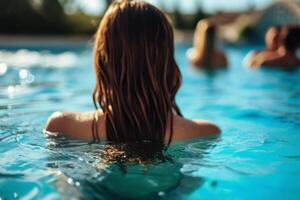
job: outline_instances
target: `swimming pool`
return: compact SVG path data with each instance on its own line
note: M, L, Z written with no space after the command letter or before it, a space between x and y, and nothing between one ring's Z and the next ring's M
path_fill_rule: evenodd
M130 166L126 175L115 167L106 168L99 166L99 156L103 149L103 144L90 145L82 142L63 139L46 138L42 132L47 117L56 110L67 110L84 111L93 109L91 95L94 85L94 77L92 69L92 53L89 43L73 45L55 44L51 43L41 46L28 44L0 46L0 110L0 199L119 199L123 198L200 199L300 199L300 71L252 70L243 67L242 60L248 51L258 46L245 45L225 47L230 65L229 69L213 72L201 72L193 70L185 58L185 53L190 43L180 43L176 44L176 58L183 74L183 85L177 98L178 103L186 117L212 120L222 128L223 134L219 137L192 140L180 143L173 143L168 153L173 157L173 162L143 166Z

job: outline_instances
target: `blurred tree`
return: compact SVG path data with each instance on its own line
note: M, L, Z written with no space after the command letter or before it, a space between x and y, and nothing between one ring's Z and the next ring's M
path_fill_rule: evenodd
M65 16L64 11L62 5L57 1L59 0L42 0L41 7L40 5L40 10L41 14L45 16L48 20L53 21L57 21L63 19Z
M38 1L26 0L13 0L5 1L1 0L0 3L0 24L1 22L0 31L2 33L33 33L40 34L63 33L67 33L67 27L66 23L64 19L64 14L63 10L61 6L57 0L40 0L38 5L36 2Z
M38 15L34 10L28 0L15 0L3 1L4 0L0 1L0 14L1 12L0 19L0 32L8 33L13 32L24 31L28 28L34 28L34 27L31 20L31 24L27 23L29 19L33 20L33 24L37 22ZM27 26L25 25L28 24Z
M64 34L68 33L79 34L89 34L94 33L102 16L97 17L88 15L78 8L77 8L74 0L0 0L0 33L13 34ZM199 20L206 16L202 11L200 6L196 13L192 14L182 14L180 11L180 6L178 3L173 12L169 13L177 29L194 29ZM106 9L107 7L116 0L98 0L106 4ZM66 13L67 7L76 9L74 13ZM160 5L163 6L162 2Z
M203 11L201 8L202 7L198 7L197 11L196 12L193 16L193 18L191 22L191 24L189 28L191 29L195 29L197 25L198 22L203 19L209 16L205 13Z
M187 30L191 30L195 29L196 26L199 21L207 17L207 14L204 13L200 7L195 14L182 14L178 8L175 8L175 9L171 15L173 21L176 28L178 29Z
M176 7L173 13L172 14L172 18L174 25L176 28L181 29L185 28L185 23L183 19L182 15L177 7Z
M65 15L63 7L59 2L58 0L42 0L41 5L39 10L40 14L43 18L43 19L47 24L47 26L53 30L55 32L64 32L68 29Z

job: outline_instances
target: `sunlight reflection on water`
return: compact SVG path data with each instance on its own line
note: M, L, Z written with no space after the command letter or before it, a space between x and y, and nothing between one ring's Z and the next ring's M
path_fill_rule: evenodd
M190 118L202 118L214 121L223 129L221 137L191 140L184 142L174 142L168 152L173 160L161 164L145 166L129 165L125 175L119 165L100 166L105 144L91 144L59 138L46 137L41 133L47 117L53 112L59 110L69 110L84 111L93 109L91 95L94 85L94 76L92 66L92 51L83 47L77 47L64 50L56 49L48 49L0 50L0 198L5 199L23 198L36 199L115 199L139 197L147 197L163 199L230 199L234 196L244 199L282 199L283 191L286 199L299 199L300 181L299 155L300 149L300 122L300 87L299 70L291 72L268 70L250 70L242 67L242 59L252 47L247 45L239 48L227 46L226 50L231 64L229 69L211 73L193 71L185 58L185 53L191 44L182 43L177 45L176 58L183 75L183 84L177 98L184 115Z

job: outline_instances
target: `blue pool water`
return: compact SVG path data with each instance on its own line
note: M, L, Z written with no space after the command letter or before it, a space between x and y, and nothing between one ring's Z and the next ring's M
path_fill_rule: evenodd
M300 199L300 71L252 70L243 67L242 60L248 51L258 47L247 45L225 47L230 65L229 69L213 72L201 72L193 70L185 58L185 53L190 44L181 42L176 45L176 58L183 74L183 85L178 95L177 100L185 116L189 118L211 120L219 125L223 130L222 136L174 143L168 151L173 161L148 164L144 166L129 164L127 173L123 173L117 166L107 166L103 164L100 156L105 144L87 144L83 142L45 137L42 131L47 117L56 110L85 111L93 109L91 94L94 84L94 77L92 69L92 55L90 43L74 45L63 45L45 44L41 47L34 45L14 45L0 46L0 199L121 199L125 198L176 199L187 199L191 200L206 199Z

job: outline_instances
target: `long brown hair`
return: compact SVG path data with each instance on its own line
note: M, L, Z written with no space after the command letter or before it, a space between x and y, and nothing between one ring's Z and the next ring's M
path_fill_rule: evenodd
M165 15L158 9L148 3L137 1L128 1L114 2L105 14L99 26L96 36L94 47L94 65L96 76L96 86L93 94L93 98L96 109L100 106L105 116L106 136L108 141L119 143L127 143L149 141L153 143L161 149L165 146L164 142L167 128L167 124L170 124L170 135L168 139L168 144L171 142L173 130L173 114L182 115L175 101L175 96L181 84L181 74L174 58L174 51L173 30L171 25ZM99 139L96 120L94 120L93 127L93 135L95 139Z

